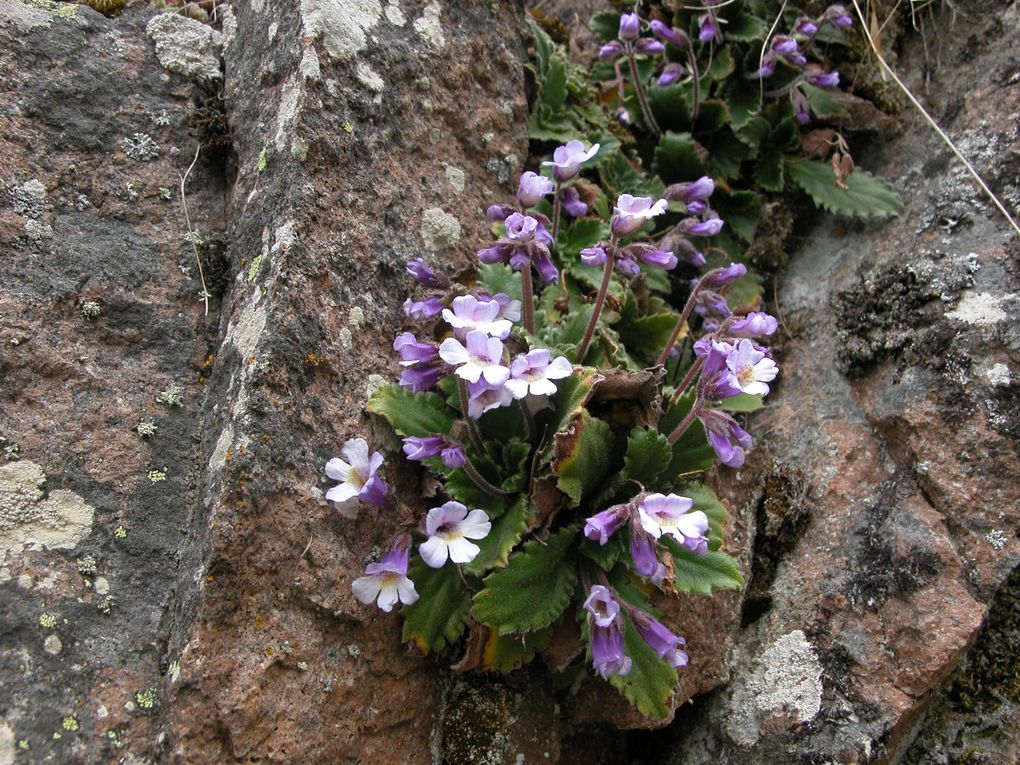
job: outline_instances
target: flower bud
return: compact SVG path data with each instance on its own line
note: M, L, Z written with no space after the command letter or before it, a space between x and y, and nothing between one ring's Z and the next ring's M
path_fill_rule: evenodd
M635 13L626 13L621 16L619 27L619 40L631 41L637 39L640 33L640 17Z

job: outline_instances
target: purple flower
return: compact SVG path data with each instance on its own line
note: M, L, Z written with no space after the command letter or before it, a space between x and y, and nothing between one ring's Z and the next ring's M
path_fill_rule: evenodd
M706 201L713 195L715 188L715 184L712 178L707 176L703 176L692 182L686 183L676 184L668 188L665 194L667 198L682 201L688 203L695 201Z
M713 401L718 401L738 395L742 391L733 384L731 373L726 363L734 347L727 343L704 338L695 343L694 351L697 356L705 359L699 381L699 393L704 400Z
M552 381L569 377L573 374L573 367L565 357L561 356L550 362L550 350L538 348L514 359L510 367L510 378L504 385L516 399L522 399L529 395L548 396L556 393L557 387Z
M630 41L636 39L640 33L640 17L635 13L626 13L621 16L619 26L619 31L618 35L620 40Z
M707 552L708 539L705 535L709 527L708 517L701 511L691 511L693 504L692 499L673 494L665 495L656 492L645 497L638 506L638 514L641 527L656 540L664 534L672 537L683 546L695 553Z
M770 336L778 330L778 321L772 316L763 312L752 312L729 326L728 333L735 337L749 338L763 336Z
M506 319L512 322L520 321L521 317L521 301L512 299L508 294L501 293L491 296L481 292L478 296L478 300L484 302L496 302L499 307L497 318Z
M766 79L772 76L775 70L775 57L770 53L764 56L759 67L753 75L762 79Z
M462 445L447 441L448 445L441 452L441 459L446 467L453 468L463 467L468 462Z
M433 317L442 312L443 308L442 298L434 296L421 301L414 301L409 298L404 303L403 308L405 315L414 320L419 321L423 321Z
M605 265L608 260L608 255L602 247L594 247L581 250L580 255L581 261L586 265L593 267L600 267Z
M635 610L633 614L634 623L640 635L645 641L669 666L676 668L688 665L688 655L679 647L687 644L683 637L675 635L660 622L643 611Z
M702 288L717 288L729 284L746 275L747 270L745 265L738 263L731 263L730 265L710 272L703 277L702 282Z
M532 261L539 276L545 283L557 283L559 278L559 274L552 260L548 249L543 247L536 255Z
M665 566L658 559L654 540L633 517L630 524L630 553L636 570L638 574L647 578L656 583L661 582L665 576L666 572Z
M703 289L697 294L694 310L700 316L708 318L711 317L724 319L730 316L731 312L725 298L721 295L713 291Z
M446 285L446 280L438 276L428 265L425 260L420 257L407 263L405 269L407 274L420 283L427 287L438 288Z
M435 457L439 455L447 444L447 440L444 436L436 434L431 436L423 437L410 436L403 439L403 451L408 460L419 461Z
M770 389L767 383L775 379L778 373L778 366L763 353L755 349L749 339L742 339L728 356L726 363L731 375L731 384L737 387L744 393L751 395L767 395Z
M620 606L614 599L611 592L607 587L600 585L595 585L590 588L588 597L582 606L592 615L595 626L602 627L608 627L618 620L620 615Z
M740 427L730 414L715 409L703 409L698 415L706 430L710 443L723 464L733 468L739 468L745 463L745 451L753 447L753 442L749 434Z
M713 14L707 13L699 16L699 31L698 38L702 43L706 43L714 41L721 41L721 32Z
M634 277L640 274L640 267L636 261L632 258L624 255L622 255L616 259L616 270L623 275L630 277Z
M687 233L691 235L708 237L717 235L722 229L724 222L721 218L716 217L706 219L683 227Z
M588 210L588 205L581 200L575 188L571 186L563 189L560 194L562 205L565 212L572 217L581 217L587 214Z
M410 366L418 363L435 361L438 357L438 350L434 345L424 342L419 342L411 332L405 332L398 335L395 339L392 346L398 353L401 359L400 364L404 366Z
M419 546L419 552L426 564L433 568L441 568L449 558L453 563L469 563L479 554L480 548L468 539L484 539L489 533L492 527L488 516L483 510L475 509L468 512L466 505L450 500L439 507L430 509L425 520L426 532L429 538Z
M795 34L807 37L811 37L817 34L819 27L815 21L807 17L801 17L796 22L794 30Z
M690 42L685 33L675 28L670 27L661 21L655 19L650 22L650 29L653 34L661 40L678 48L685 49L690 46Z
M517 213L513 213L505 220L506 233L507 239L517 243L525 243L534 239L540 222L535 218Z
M777 53L785 57L796 53L798 49L797 41L791 37L779 35L772 40L772 49Z
M432 389L443 375L442 367L434 364L428 365L419 364L405 369L401 372L399 382L400 386L417 393Z
M366 574L352 582L352 589L355 596L361 603L367 604L377 599L378 608L389 613L398 601L409 606L420 598L411 580L407 577L409 537L406 533L400 535L391 548L378 563L371 563L366 566Z
M655 201L650 197L635 197L629 194L621 194L616 203L612 225L613 232L619 236L626 236L636 231L648 220L666 212L667 202L664 198Z
M671 270L676 267L678 261L675 255L671 252L663 250L650 250L639 253L638 258L647 265L664 270Z
M555 178L561 182L571 179L579 172L582 164L594 157L600 148L600 144L594 144L586 151L581 141L573 140L554 150L552 161L544 161L542 166L552 166Z
M845 29L853 26L853 18L845 6L838 4L830 6L826 11L825 15L833 24L840 28Z
M632 659L626 655L621 622L618 620L608 627L593 626L591 630L591 648L594 668L605 681L612 675L626 676L632 669Z
M481 301L473 295L464 295L453 299L452 309L444 309L442 313L444 320L460 334L476 330L504 340L509 334L512 328L512 321L498 318L501 306L496 300Z
M649 38L640 38L635 45L635 53L645 55L657 55L665 52L665 46L657 40Z
M514 208L508 205L502 204L493 204L488 207L486 211L486 216L488 220L492 222L499 221L504 221L510 215L515 212Z
M485 332L474 330L467 333L465 345L455 338L446 338L439 348L439 354L443 361L457 367L455 374L470 383L476 383L482 378L490 385L502 386L509 377L510 371L503 363L503 344L500 339L488 336Z
M504 384L492 385L486 382L484 378L475 383L468 383L469 398L467 415L473 419L479 419L484 413L493 409L508 406L514 401L513 396Z
M355 438L347 441L341 449L341 454L345 459L332 458L325 465L325 473L329 478L342 482L326 491L325 497L328 501L343 503L356 497L362 501L379 507L383 506L388 487L376 473L383 463L383 457L378 451L369 456L367 441L362 438Z
M504 262L510 257L512 250L510 247L504 244L497 244L497 245L479 250L476 254L480 262L487 264L492 264Z
M602 46L599 51L598 56L601 60L613 60L620 56L623 49L621 44L615 40Z
M809 111L810 105L808 99L800 90L795 88L791 93L791 101L795 118L799 124L806 125L810 120L810 115Z
M669 86L679 80L683 72L683 67L679 64L675 63L671 63L666 65L656 81L657 85L661 87Z
M526 268L530 268L531 262L531 258L527 251L523 249L512 252L514 253L509 258L508 264L511 269L515 271L521 271Z
M553 191L553 183L550 179L530 171L521 174L517 196L522 206L526 208L531 207L539 203L543 197Z
M628 503L611 507L596 514L586 519L584 533L587 538L593 541L598 541L600 545L605 545L610 537L619 529L632 513L631 507Z
M812 73L807 75L808 82L820 88L833 88L837 87L840 81L838 72L825 73L825 72Z

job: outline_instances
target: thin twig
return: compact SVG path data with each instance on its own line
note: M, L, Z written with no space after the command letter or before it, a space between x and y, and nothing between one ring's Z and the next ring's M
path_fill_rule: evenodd
M874 54L882 67L890 76L910 101L956 156L963 164L982 190L1006 219L1015 231L1020 235L1020 226L981 177L970 161L963 155L954 142L942 129L934 119L920 103L885 60L879 52L867 27L867 23L861 10L858 0L851 0L862 26L862 29Z
M201 145L196 148L195 157L183 175L179 174L181 201L187 229L187 238L191 245L198 268L202 289L205 317L209 312L209 293L207 288L200 256L195 242L196 234L193 230L187 205L185 188L186 182L199 157Z

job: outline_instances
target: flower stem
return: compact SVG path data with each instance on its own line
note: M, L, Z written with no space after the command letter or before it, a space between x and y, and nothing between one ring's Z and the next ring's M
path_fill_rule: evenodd
M693 422L696 416L700 406L701 401L695 401L691 409L685 417L675 429L671 433L667 438L668 443L671 445L675 444Z
M527 427L528 437L529 443L534 444L537 437L537 427L533 416L527 404L525 399L518 399L518 403Z
M560 198L561 186L560 181L556 181L554 189L554 198L551 236L552 236L554 247L557 238L561 212L562 203Z
M710 275L712 275L722 269L713 269L702 276L698 283L693 289L668 341L657 362L660 365L664 364L681 333L686 322L690 316L694 306L696 297Z
M464 417L467 425L471 442L476 451L480 454L484 454L484 449L482 441L475 422L468 414L468 406L469 398L466 381L462 378L457 378L462 411Z
M700 96L700 75L696 56L691 45L688 50L688 59L692 74L692 102L691 119L692 125L698 116Z
M653 116L650 109L644 87L640 80L636 59L632 51L628 51L627 57L630 68L632 82L639 101L646 124L656 137L661 136L661 130Z
M535 322L533 300L533 285L530 259L522 271L522 290L525 330L530 334L535 334Z
M482 490L494 496L509 496L509 493L496 486L483 477L471 461L468 458L463 466L465 471L478 487Z
M695 376L701 369L705 362L705 357L699 357L694 362L679 385L677 387L671 400L671 404L675 404L693 381Z
M604 275L595 302L591 318L575 357L575 363L581 364L586 354L593 335L607 295L611 278L615 265L615 237L606 261Z

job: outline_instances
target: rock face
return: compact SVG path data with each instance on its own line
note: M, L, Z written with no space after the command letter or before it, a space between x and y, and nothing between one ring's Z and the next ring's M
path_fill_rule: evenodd
M425 660L400 643L399 620L355 603L349 585L397 522L366 506L355 519L341 516L322 499L322 465L354 434L393 448L361 413L370 390L394 373L390 342L401 326L405 260L424 253L452 270L466 264L484 233L484 206L507 199L527 149L522 6L510 0L446 3L439 0L241 0L221 10L219 31L133 3L114 21L70 3L0 1L0 448L0 762L175 763L621 763L944 762L975 747L990 762L1010 762L1016 747L1017 564L1020 337L1016 241L920 120L864 162L895 181L909 205L904 216L878 227L819 220L791 260L778 292L784 374L775 397L753 425L760 447L744 471L714 476L715 487L737 512L727 542L745 564L748 591L677 603L670 615L687 637L693 665L682 675L676 722L659 732L618 732L647 725L601 682L555 692L540 669L500 678L446 672L456 655ZM1016 63L1001 56L1020 42L1017 4L967 2L968 32L945 38L930 88L932 108L1007 201L1017 205L1019 92ZM895 65L920 84L924 45L913 39ZM396 491L414 497L417 477L410 471L393 475ZM979 739L979 715L998 722L991 738Z

